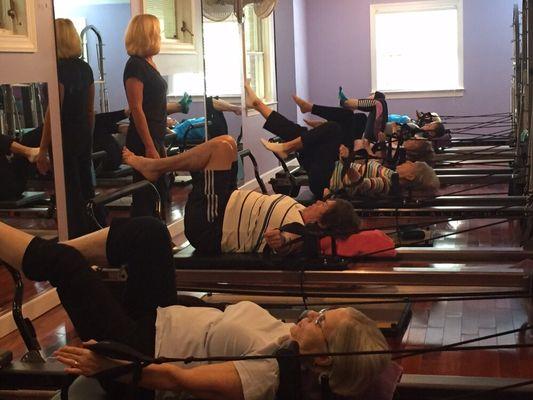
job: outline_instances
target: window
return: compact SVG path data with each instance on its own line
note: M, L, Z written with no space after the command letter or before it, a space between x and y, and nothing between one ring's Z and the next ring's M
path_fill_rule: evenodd
M221 22L215 22L204 19L203 29L204 47L204 57L206 81L206 94L210 96L233 97L240 97L241 90L242 48L242 41L239 26L234 16L232 16Z
M157 16L160 21L162 42L161 43L161 54L189 52L194 52L195 48L193 17L193 0L151 0L144 2L144 12Z
M215 22L204 19L204 54L206 77L206 89L207 95L216 95L226 97L240 96L243 79L241 75L243 57L242 52L242 39L237 18L233 15L223 21ZM245 7L245 15L243 28L244 32L246 75L251 81L252 86L259 96L267 102L271 103L276 100L275 83L275 60L273 26L273 16L263 19L257 18L252 4Z
M258 17L255 13L253 4L244 7L244 26L245 38L246 60L246 77L251 80L251 84L259 97L270 103L276 101L275 84L275 55L274 42L273 13L268 17L263 19Z
M372 90L385 92L396 97L462 95L463 85L462 0L436 0L411 3L376 4L371 6L372 52ZM395 92L400 96L394 96Z

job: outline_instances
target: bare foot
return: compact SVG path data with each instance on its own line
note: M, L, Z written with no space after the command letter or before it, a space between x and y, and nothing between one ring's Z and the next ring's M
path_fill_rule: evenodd
M241 107L235 104L230 103L224 100L218 99L213 98L213 107L218 111L223 111L221 112L227 111L232 112L237 115L241 115L242 111Z
M325 123L325 121L317 120L304 119L304 122L309 126L315 128Z
M30 163L34 163L37 161L37 157L40 149L38 147L34 148L33 147L29 147L27 151L27 154L25 154L26 157Z
M248 79L245 83L245 104L247 108L255 108L261 101L253 90L250 84L251 83Z
M272 143L264 139L261 139L261 142L266 149L271 151L277 155L279 157L284 160L288 158L289 154L286 150L286 147L284 143Z
M301 112L304 113L308 113L312 111L313 105L313 104L301 98L296 95L292 95L292 97L293 99L300 109Z
M157 180L161 174L157 172L157 171L154 165L155 160L146 157L138 156L133 153L128 149L124 146L122 154L123 162L136 170L142 174L149 181L153 182Z

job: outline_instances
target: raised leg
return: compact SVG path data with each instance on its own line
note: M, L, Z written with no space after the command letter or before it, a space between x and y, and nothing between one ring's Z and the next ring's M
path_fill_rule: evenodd
M34 237L31 235L0 222L0 259L18 270L21 270L23 257L27 247Z
M14 141L9 137L5 135L0 135L0 156L4 156L10 154L17 154L24 157L30 162L34 163L40 149L26 146Z
M158 306L164 307L176 303L176 291L174 283L174 271L171 242L168 231L163 223L153 218L146 217L137 219L114 221L112 227L63 244L59 244L40 239L0 223L0 258L18 270L22 270L29 279L40 281L48 281L57 288L62 303L74 324L78 333L83 340L94 339L99 340L106 339L117 340L136 346L137 325L135 321L155 317L155 311ZM106 256L112 265L126 264L128 273L125 304L120 305L93 271L89 267L85 254L93 261L97 261Z
M299 107L301 112L303 113L307 113L312 112L313 107L313 103L310 102L298 96L294 95L292 95L292 97L294 101L298 106Z
M126 148L123 151L123 159L125 163L131 166L142 174L147 180L154 181L164 173L174 171L229 170L232 164L237 158L237 146L234 139L228 135L219 136L197 146L192 149L174 156L159 159L155 160L135 155Z
M281 159L285 159L292 153L299 151L303 149L303 144L302 139L303 138L299 137L295 139L287 142L281 143L272 143L264 139L261 139L261 142L266 149L273 152L278 155Z

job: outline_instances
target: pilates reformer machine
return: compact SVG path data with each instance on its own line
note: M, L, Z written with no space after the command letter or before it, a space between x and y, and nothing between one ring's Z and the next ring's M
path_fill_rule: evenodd
M402 307L394 313L394 304L409 304L417 301L498 298L523 298L531 303L533 285L533 270L517 268L514 262L532 255L528 253L510 255L503 253L493 260L505 259L506 263L489 266L471 265L458 268L438 266L434 267L417 264L393 268L364 265L360 268L351 269L349 262L344 264L321 257L315 259L243 254L224 255L220 257L205 257L180 251L176 256L176 278L179 289L190 291L211 290L216 293L234 293L261 296L260 304L267 306L274 315L291 322L300 311L303 304L311 308L325 305L354 305L368 312L365 306L372 305L382 314L401 314L403 325L408 321L409 311ZM57 363L43 359L37 339L29 321L23 319L21 308L22 281L15 271L11 270L17 289L13 305L13 313L19 330L29 351L21 361L13 361L9 352L2 352L0 358L0 389L54 390L68 386L71 380ZM426 376L404 374L395 391L402 398L444 398L456 394L469 394L474 398L482 398L486 388L503 389L510 385L518 385L509 398L524 399L530 398L532 389L525 386L519 390L521 379L485 379L477 382L470 378L454 379L450 377ZM454 351L459 344L466 350L503 348L499 346L472 346L465 348L465 342L440 348L406 349L392 353L397 357L404 355L435 351ZM110 283L118 284L125 279L124 269L95 268L97 272ZM225 301L223 295L213 295L210 303L219 305ZM502 346L508 348L531 346L526 342L513 346ZM530 329L531 325L524 325L523 329L515 331L523 333Z
M180 290L220 293L208 297L218 305L228 300L223 297L225 293L262 296L260 303L269 308L272 313L289 321L301 311L302 301L307 308L325 304L351 304L357 306L378 320L381 313L381 325L391 333L401 333L409 321L410 303L418 300L467 299L522 297L530 300L533 288L532 270L516 268L516 263L533 256L529 252L503 251L462 252L456 261L467 260L471 263L458 267L446 267L438 262L449 262L451 252L435 254L435 265L421 264L428 257L421 257L415 249L404 249L400 256L402 267L385 267L367 261L359 265L352 260L335 257L289 258L273 255L245 254L232 254L215 257L208 257L196 254L190 246L176 253L176 279ZM30 321L24 319L21 311L22 297L22 281L15 271L10 270L17 288L13 304L13 315L29 352L19 361L13 361L9 351L0 353L0 390L54 390L67 387L73 379L64 373L62 365L44 358ZM517 379L485 379L480 383L467 378L459 380L434 376L421 376L404 374L395 392L403 398L420 398L421 392L432 398L442 398L459 393L480 394L490 386L495 390L518 384L512 394L513 398L524 399L531 397L531 389L519 386L524 381ZM125 270L97 267L96 271L110 284L120 286L126 278ZM143 181L109 195L95 198L92 206L104 205L137 189ZM484 265L474 264L488 261L500 264ZM429 348L424 351L437 351L444 350ZM413 348L403 352L414 353ZM236 301L233 295L230 301Z

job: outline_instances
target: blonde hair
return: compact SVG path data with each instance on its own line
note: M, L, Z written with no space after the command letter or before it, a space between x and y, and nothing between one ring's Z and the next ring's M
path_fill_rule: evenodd
M59 18L55 20L55 26L56 46L58 59L80 58L81 54L81 40L71 20L63 18Z
M390 358L389 353L380 355L341 356L333 357L332 365L327 373L329 377L329 385L334 393L344 396L361 396L368 387L389 364ZM344 308L348 315L336 328L329 342L330 352L377 351L388 350L388 345L383 335L372 320L362 313L351 307Z
M160 22L156 16L149 14L140 14L131 19L128 25L125 36L125 45L128 55L133 56L146 57L155 55L159 53L161 41L160 28Z

